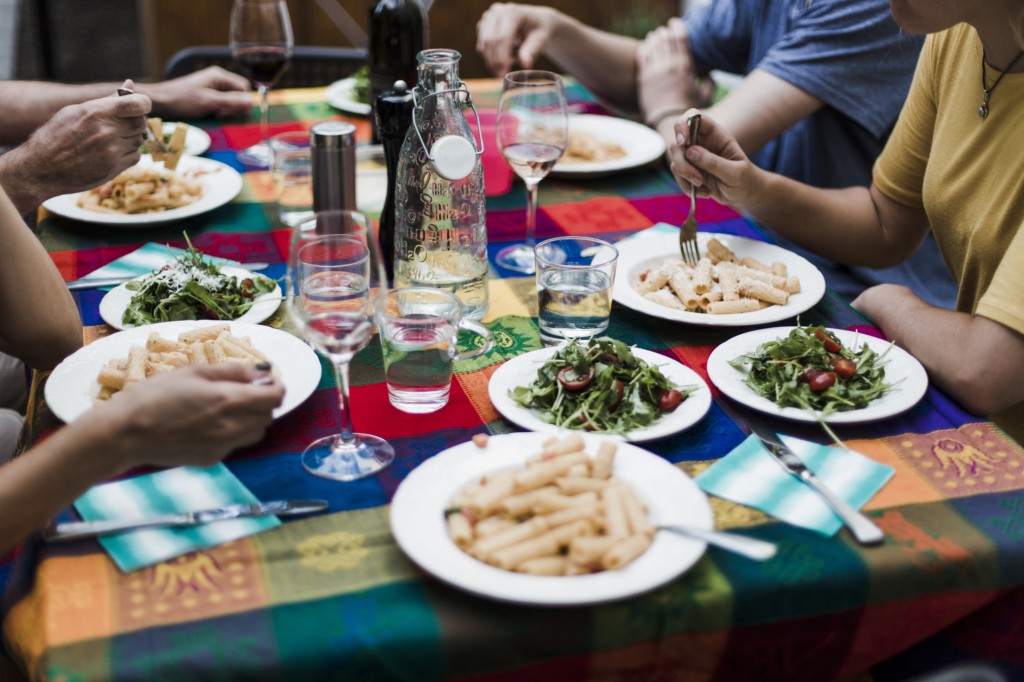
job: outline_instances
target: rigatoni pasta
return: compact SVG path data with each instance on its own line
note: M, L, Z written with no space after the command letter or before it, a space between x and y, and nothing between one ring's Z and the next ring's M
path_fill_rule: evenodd
M772 305L786 305L790 295L800 292L800 279L789 274L786 265L780 262L765 264L752 257L739 258L734 252L714 237L706 243L707 257L700 259L694 267L679 258L669 259L643 272L634 286L635 290L647 300L657 304L689 312L713 314L730 314L750 312Z
M184 173L175 174L153 165L136 165L124 171L107 183L79 195L76 204L83 209L105 213L134 214L164 211L193 203L201 198L203 193L201 184L193 177Z
M253 365L268 362L268 358L252 344L248 337L237 337L232 335L228 324L218 324L180 333L176 341L164 338L156 332L150 334L144 346L132 346L129 350L128 357L111 359L99 372L96 379L100 387L96 401L106 400L127 386L151 376L192 364L216 364L226 362L242 362Z
M598 571L622 568L646 550L653 538L654 530L640 497L624 482L612 476L616 444L604 441L593 458L585 452L582 438L574 434L565 438L546 441L541 455L528 458L524 468L505 470L468 485L455 496L446 512L448 535L459 548L481 561L503 569L527 574L551 576L582 575Z

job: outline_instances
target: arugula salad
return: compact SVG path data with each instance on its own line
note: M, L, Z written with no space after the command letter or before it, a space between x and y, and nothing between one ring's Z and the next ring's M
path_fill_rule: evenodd
M126 282L126 288L135 292L122 317L122 323L138 326L160 322L203 319L235 320L249 310L260 295L274 291L277 285L272 279L258 275L242 278L223 273L219 266L204 260L203 255L194 248L186 235L187 251L179 255L170 263L142 279Z
M575 339L541 365L534 383L510 389L509 397L521 406L537 410L544 421L566 428L620 434L646 427L659 420L665 413L672 412L694 391L696 387L675 387L659 369L636 357L625 343L605 337L591 340L584 345Z
M760 396L768 399L782 407L796 407L819 412L824 416L834 412L861 409L890 390L893 386L885 381L885 353L876 353L865 342L859 350L844 347L839 339L822 326L795 327L786 337L763 343L753 352L736 357L728 363L737 370L747 372L745 383Z

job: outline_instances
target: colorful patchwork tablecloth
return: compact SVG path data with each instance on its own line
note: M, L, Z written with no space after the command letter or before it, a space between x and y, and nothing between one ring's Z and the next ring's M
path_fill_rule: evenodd
M852 678L972 614L1006 617L1002 604L1021 602L1014 588L1024 583L1024 451L990 423L972 418L935 388L911 411L881 422L835 429L859 452L896 469L892 479L866 507L886 535L885 545L867 550L854 544L845 531L832 538L775 521L752 509L712 498L716 524L779 543L779 556L768 563L755 563L712 549L686 574L652 593L615 603L575 608L538 608L503 604L471 596L426 576L405 558L389 533L387 504L399 484L419 463L475 434L512 431L487 400L486 381L503 360L539 347L534 281L491 267L489 325L496 347L482 357L459 364L449 405L435 415L417 416L397 412L387 400L379 345L361 351L352 366L352 417L358 429L386 437L396 448L397 460L377 477L342 485L306 474L297 456L309 442L338 429L336 394L329 371L307 403L275 423L261 443L232 455L226 465L259 499L322 498L330 501L329 515L288 522L276 529L124 575L93 541L51 547L32 541L3 563L3 641L8 655L35 679L58 680L609 680L827 680ZM277 223L271 178L266 171L248 171L241 196L222 208L175 224L133 229L100 227L41 213L36 231L67 280L78 278L149 241L182 245L182 229L204 252L244 262L270 261L269 276L282 275L286 231ZM585 182L547 178L540 186L539 235L588 234L614 240L662 221L679 225L689 206L668 171L657 165ZM609 335L683 362L704 377L711 349L743 329L701 328L661 321L615 305ZM645 446L694 476L746 439L745 410L716 392L709 415L684 432ZM342 117L324 102L322 89L272 93L271 133L304 129L317 120ZM488 198L490 252L522 236L526 191L518 182L507 195ZM208 156L242 169L234 154L259 136L255 117L246 124L202 123L214 140ZM712 201L697 201L701 229L763 239L755 225ZM830 292L801 321L845 328L866 322ZM41 399L45 376L36 376L30 415L32 441L60 426ZM102 291L76 292L89 342L110 332L96 313ZM777 428L797 437L825 442L817 426L777 422ZM479 107L494 106L498 89L490 83L469 83ZM962 625L941 635L970 648L972 628ZM569 89L576 110L598 110L579 88ZM369 137L367 120L359 120L361 136ZM284 326L280 313L267 323Z

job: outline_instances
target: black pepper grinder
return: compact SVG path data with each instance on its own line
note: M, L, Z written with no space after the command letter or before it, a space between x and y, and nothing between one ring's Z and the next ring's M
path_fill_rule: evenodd
M408 129L412 122L413 96L405 80L396 80L391 91L384 92L376 98L375 118L383 149L387 170L387 191L379 222L379 232L378 236L389 281L394 282L395 226L396 219L395 206L396 179L400 151Z

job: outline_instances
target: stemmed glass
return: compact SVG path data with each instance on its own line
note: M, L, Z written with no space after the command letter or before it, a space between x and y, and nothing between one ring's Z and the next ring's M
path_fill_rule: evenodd
M230 22L230 49L236 68L256 86L259 92L261 118L260 129L261 141L239 153L238 160L247 165L264 167L269 165L271 156L267 142L268 114L268 91L284 72L292 57L294 42L286 0L234 0Z
M354 432L349 411L349 363L356 353L368 344L374 333L373 317L375 309L386 306L387 282L380 250L370 220L363 214L347 211L330 211L318 213L294 227L286 276L286 304L293 323L314 348L331 360L335 368L339 398L341 433L319 439L308 446L301 456L302 466L315 475L334 480L351 481L377 473L394 459L394 449L383 439L372 435Z
M556 74L547 71L526 70L510 72L505 76L498 108L496 128L498 143L504 157L512 169L525 183L528 194L528 204L525 243L508 246L498 252L495 259L498 265L517 272L531 273L535 271L534 251L536 227L537 185L548 173L564 152L568 141L568 114L562 79Z

